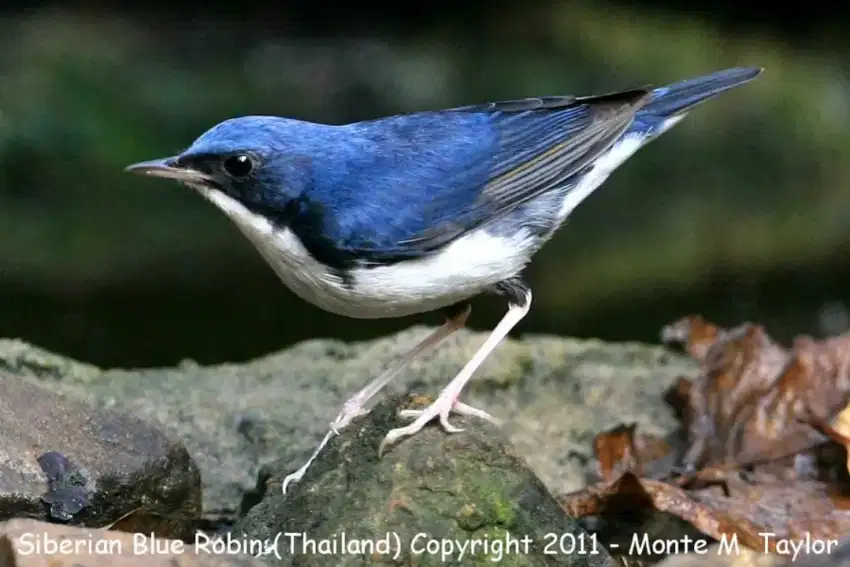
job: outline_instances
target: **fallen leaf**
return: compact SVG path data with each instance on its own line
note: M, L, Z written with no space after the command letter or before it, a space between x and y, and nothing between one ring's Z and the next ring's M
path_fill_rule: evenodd
M850 405L847 405L836 417L832 424L832 426L845 440L850 439ZM850 444L845 441L841 443L847 453L846 468L849 474L850 472Z
M692 414L690 401L692 382L685 377L680 376L673 385L666 390L663 396L664 401L673 411L676 418L682 425L685 431L689 430L692 419Z
M651 478L660 478L669 476L675 466L678 456L674 444L669 440L636 432L636 423L621 424L596 435L593 440L593 450L597 468L598 479L606 481L614 480L626 472L633 472L639 476Z
M690 446L684 458L684 466L696 469L708 465L719 465L735 459L740 451L749 451L752 445L760 447L762 440L757 436L741 436L742 425L746 423L760 397L774 385L788 361L788 353L769 338L762 327L747 323L721 334L719 339L708 351L704 364L704 371L694 382L690 390L691 419L689 433Z
M737 482L728 495L718 488L708 488L696 491L689 491L662 481L639 478L631 472L627 472L612 482L601 483L559 497L559 501L567 513L577 518L589 516L614 516L633 512L637 510L667 512L684 520L721 543L734 541L755 550L781 552L785 541L804 541L808 539L835 540L850 532L850 510L836 507L828 485L816 481L792 482L768 479L763 483Z
M595 436L593 440L593 447L596 460L598 473L603 481L612 481L625 472L634 472L640 475L640 464L634 443L635 423L618 426Z
M663 327L660 334L662 344L679 344L684 346L692 358L702 365L711 347L720 340L724 332L720 327L707 321L701 315L689 315Z
M805 477L820 474L816 469L817 453L829 438L810 425L815 421L830 421L850 400L850 334L819 341L803 336L797 337L791 349L786 349L771 339L763 327L752 323L745 323L729 329L723 329L697 315L690 315L664 327L661 334L666 343L682 343L701 366L701 373L692 380L682 377L665 393L665 400L674 411L687 435L689 445L681 464L683 470L728 469L767 463L780 475L799 474Z
M785 555L793 554L795 547L835 543L850 531L850 413L850 334L819 340L799 335L788 349L775 342L762 326L748 322L726 330L698 316L688 316L662 328L663 342L683 344L700 368L698 376L680 378L664 393L664 399L675 413L687 443L685 451L673 451L674 444L641 433L635 424L622 424L596 435L592 444L601 481L583 489L560 497L561 504L573 517L609 517L610 525L636 512L670 514L722 543L731 539L748 548ZM653 476L650 463L682 453L676 463L680 475Z

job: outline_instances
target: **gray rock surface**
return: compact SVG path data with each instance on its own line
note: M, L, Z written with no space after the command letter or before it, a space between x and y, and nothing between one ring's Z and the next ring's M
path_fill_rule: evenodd
M442 564L523 566L614 567L613 559L603 547L595 546L577 521L569 517L499 430L485 421L454 416L451 423L466 430L449 436L434 425L392 447L379 458L378 446L389 430L405 423L396 416L399 409L423 407L431 398L398 396L380 402L370 414L357 419L329 444L298 485L283 495L278 487L288 472L285 461L270 465L263 498L233 529L234 537L274 541L278 534L306 534L303 538L278 539L279 556L265 558L274 566L285 566L436 565ZM584 538L587 554L576 553L560 543ZM337 542L323 555L322 542Z
M136 417L105 409L94 409L89 404L52 392L30 378L9 373L20 369L7 361L5 371L0 369L0 519L24 517L102 527L137 509L158 514L165 520L159 524L164 536L183 537L189 534L200 511L201 489L199 472L183 445Z
M39 378L53 390L71 392L101 405L120 407L151 419L182 440L202 471L205 512L208 516L232 516L244 493L254 487L260 465L279 458L293 470L302 464L324 434L345 399L429 332L418 326L392 337L357 344L316 339L244 364L201 367L189 362L172 369L100 370L39 350L18 341L0 341L0 368L12 368ZM463 400L505 420L503 432L553 494L580 488L591 452L591 439L600 430L622 422L638 422L641 431L663 435L676 425L661 398L663 390L678 376L695 372L692 361L661 348L635 344L613 344L539 336L504 342L484 364L462 396ZM386 390L389 395L408 391L433 396L451 379L485 338L483 334L463 330L447 341L440 349L418 360L403 376Z

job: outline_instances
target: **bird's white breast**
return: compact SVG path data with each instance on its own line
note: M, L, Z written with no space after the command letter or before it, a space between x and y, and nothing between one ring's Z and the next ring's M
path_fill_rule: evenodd
M529 260L538 241L523 230L513 237L495 236L483 230L474 231L448 245L440 252L421 258L403 261L392 265L352 269L348 282L313 258L296 235L286 227L275 227L267 219L250 211L239 202L218 191L202 187L194 187L232 219L242 232L255 246L285 284L301 298L328 311L353 318L374 318L397 317L439 309L481 293L485 288L518 274Z

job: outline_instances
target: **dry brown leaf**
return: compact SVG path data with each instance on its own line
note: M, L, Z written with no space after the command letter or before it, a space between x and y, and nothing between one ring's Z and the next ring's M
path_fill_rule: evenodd
M761 446L761 439L739 434L741 424L745 422L751 406L775 383L788 359L787 353L770 339L762 327L748 323L723 333L718 341L709 349L704 362L704 372L695 381L690 389L691 420L689 434L690 446L683 463L690 468L700 468L707 465L722 465L731 460L736 460L737 454L753 445Z
M636 424L622 424L596 435L593 440L593 448L599 480L612 481L626 472L632 472L642 477L655 478L668 476L675 466L676 455L672 446L665 439L636 432Z
M834 430L846 439L850 439L850 404L838 414L832 424ZM845 442L841 444L845 449L847 454L846 467L848 472L850 472L850 445Z
M848 405L840 412L833 421L832 426L838 432L847 437L850 437L850 405Z
M691 428L692 414L690 401L692 382L685 377L680 376L673 385L666 390L663 396L665 403L672 409L677 420L681 423L684 430L687 431Z
M612 482L600 483L558 498L565 511L574 517L617 515L631 513L637 510L667 512L684 520L702 532L722 542L735 540L740 544L756 550L784 553L788 550L790 541L823 540L837 540L850 531L850 509L844 499L833 496L828 485L816 481L790 482L773 479L758 484L739 482L730 489L730 496L717 488L687 491L680 487L656 480L639 478L630 471Z
M789 543L814 539L835 542L850 531L850 500L836 474L823 474L845 468L845 478L850 471L850 334L819 341L801 335L788 350L771 339L763 327L750 322L725 330L697 316L688 316L662 329L664 342L681 342L702 369L692 381L683 376L665 394L665 400L675 412L689 440L681 465L691 473L667 482L649 474L653 460L674 454L667 442L640 434L634 424L623 424L594 437L593 447L601 482L560 498L562 504L573 517L619 515L640 511L669 513L685 521L703 533L722 541L734 536L740 544L762 551L789 552ZM815 467L816 474L801 474L801 463ZM706 486L707 481L721 481L721 486ZM748 467L744 477L739 470Z
M704 489L693 493L695 499L716 509L722 509L732 517L745 518L761 527L762 532L775 534L776 539L805 539L808 533L812 538L837 539L850 532L850 512L844 499L828 484L812 480L805 481L777 479L771 476L763 479L756 477L747 482L733 482L728 497L715 488Z
M728 516L721 510L716 510L696 500L684 489L659 481L648 479L640 479L632 473L627 472L613 482L597 484L578 491L560 496L559 501L567 513L574 517L615 515L629 513L639 510L649 511L654 510L670 513L690 523L704 533L719 540L725 534L737 534L739 543L751 547L758 547L758 527L744 518L733 518Z
M827 437L832 441L845 449L845 468L850 473L850 435L844 432L839 430L832 425L818 419L813 419L810 423L814 429ZM842 421L838 424L847 431L847 423ZM842 414L848 413L845 409Z
M595 436L593 440L593 447L597 465L598 474L604 481L609 482L619 477L625 472L634 472L639 475L641 474L639 461L634 442L635 423L618 426Z
M716 325L707 321L701 315L689 315L663 327L661 331L661 341L665 344L680 344L684 346L691 357L699 363L703 364L710 349L721 337L723 330Z
M755 463L774 462L773 467L779 474L797 474L803 465L814 461L817 456L811 451L829 439L810 425L814 422L828 421L844 408L850 398L850 334L816 342L808 337L798 337L791 349L785 349L773 341L761 326L745 323L731 329L723 329L699 316L688 316L664 327L662 337L669 343L682 343L702 368L701 374L691 382L683 378L664 396L688 433L689 447L682 464L685 469L719 468L724 469Z

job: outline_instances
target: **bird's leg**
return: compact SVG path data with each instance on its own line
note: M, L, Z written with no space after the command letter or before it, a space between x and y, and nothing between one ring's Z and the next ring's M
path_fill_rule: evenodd
M377 378L371 382L344 403L343 408L339 414L331 424L332 431L336 433L347 425L354 418L365 413L364 406L402 371L407 365L424 352L436 346L459 329L463 328L471 311L471 307L468 303L462 311L447 320L430 335L420 342L395 365L389 368Z
M506 314L468 363L442 391L436 400L423 410L410 410L402 412L401 416L417 418L405 427L390 430L379 446L379 454L383 454L385 449L400 439L419 433L433 418L438 417L443 429L450 434L463 431L448 422L449 413L453 410L457 413L474 416L495 421L487 412L457 402L458 396L474 373L494 349L525 316L529 310L531 302L531 292L525 289L521 300L511 304Z
M379 376L359 391L343 404L341 411L330 425L330 429L304 465L286 477L282 484L282 492L285 494L289 484L300 480L332 437L336 435L356 417L366 413L365 405L402 371L409 364L417 357L427 350L434 347L458 330L463 328L471 311L471 306L467 303L460 312L448 318L442 325L420 342L395 364L387 369Z

